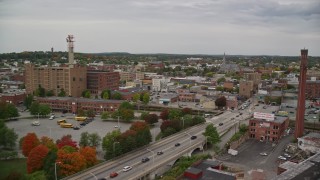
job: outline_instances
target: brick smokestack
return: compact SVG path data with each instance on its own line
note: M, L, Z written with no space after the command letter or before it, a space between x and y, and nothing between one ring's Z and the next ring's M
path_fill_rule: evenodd
M295 128L295 138L299 138L299 137L303 136L304 128L304 121L305 107L306 93L305 95L306 85L306 78L307 66L308 50L306 49L302 49L301 52L300 74L299 81L299 88L298 97L297 110Z

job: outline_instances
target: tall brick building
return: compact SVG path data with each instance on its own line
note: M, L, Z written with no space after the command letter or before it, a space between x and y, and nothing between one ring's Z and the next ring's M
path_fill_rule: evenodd
M92 94L100 94L103 90L107 89L112 90L117 90L119 89L119 85L120 77L119 72L111 72L101 71L97 71L89 70L91 71L87 71L87 85L88 91L89 89Z
M253 81L240 81L239 90L239 95L244 97L249 98L253 95L254 88L254 84Z
M54 94L56 95L63 89L66 93L67 96L80 97L82 92L87 89L87 71L86 67L76 65L72 65L61 67L37 67L33 64L25 64L25 76L26 90L27 94L32 94L39 86L43 87L46 91L53 90Z

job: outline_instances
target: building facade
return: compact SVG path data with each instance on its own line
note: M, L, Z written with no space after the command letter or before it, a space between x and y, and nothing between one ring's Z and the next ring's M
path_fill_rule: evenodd
M250 138L252 138L263 141L268 141L272 142L277 141L282 138L285 134L289 124L289 118L287 117L275 116L275 119L273 120L258 119L256 118L249 120L249 128Z
M26 64L25 66L26 90L27 94L32 94L40 86L47 91L52 90L54 95L58 95L62 88L65 91L67 96L80 97L82 92L87 89L87 72L86 67L75 65L66 66L62 67L37 67L32 64Z
M320 98L320 80L311 81L311 79L309 82L309 79L306 83L306 95L307 97L305 98Z
M248 98L252 97L254 89L253 82L254 81L240 81L239 90L239 95L244 97Z
M119 88L120 77L119 72L113 72L99 71L95 71L89 70L91 71L87 71L87 89L90 90L91 94L97 94L99 95L102 91L107 89L110 90L118 90Z
M116 111L119 107L123 100L108 100L88 99L82 98L62 97L58 97L42 98L38 97L37 100L40 104L45 104L49 106L53 111L58 111L62 112L65 111L70 112L75 114L77 113L79 109L86 110L92 110L97 113L101 113L106 111L111 112Z

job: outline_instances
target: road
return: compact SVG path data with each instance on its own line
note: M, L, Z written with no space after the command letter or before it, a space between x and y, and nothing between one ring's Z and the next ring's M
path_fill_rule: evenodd
M91 180L95 179L92 174L99 178L104 178L108 179L111 172L116 172L120 175L113 179L136 179L150 172L155 172L157 174L156 169L177 159L183 155L195 149L200 146L204 146L205 138L202 134L208 124L212 123L216 126L219 133L221 134L225 132L236 124L241 120L248 118L250 115L249 113L243 112L242 116L239 116L240 111L228 111L217 117L208 118L206 123L187 129L172 136L163 139L138 150L137 150L115 160L106 162L101 164L95 168L84 171L77 175L66 178L67 179L84 179ZM128 172L123 172L122 169L126 166L130 166L133 168ZM145 157L149 157L150 161L143 163L140 160ZM196 135L197 139L193 140L189 139L192 135ZM165 154L159 155L155 154L159 151L161 151ZM181 145L177 147L174 145L179 142ZM223 125L219 125L219 123L223 123Z

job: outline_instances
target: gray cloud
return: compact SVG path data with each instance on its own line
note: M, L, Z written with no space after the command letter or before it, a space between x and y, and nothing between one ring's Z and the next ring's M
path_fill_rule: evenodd
M1 52L32 50L48 50L51 45L60 50L65 50L65 45L64 39L67 34L73 33L77 39L76 50L84 52L123 51L134 53L200 53L217 54L226 51L232 54L265 54L296 55L301 47L310 47L310 52L319 55L320 39L319 35L320 29L320 2L316 0L307 0L303 1L293 0L240 0L141 0L98 0L90 1L86 0L70 1L58 0L53 1L45 0L1 0L0 5L0 48ZM38 39L31 43L32 39Z

